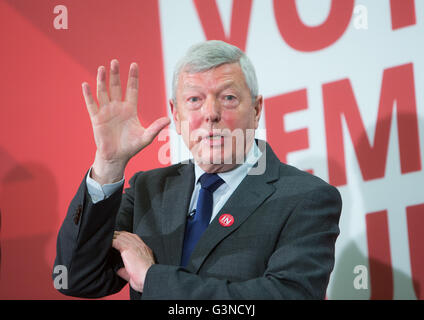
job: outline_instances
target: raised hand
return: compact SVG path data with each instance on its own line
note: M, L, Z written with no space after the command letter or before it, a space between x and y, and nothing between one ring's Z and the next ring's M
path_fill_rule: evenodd
M117 182L122 178L126 165L131 158L144 148L151 143L158 133L170 123L170 119L166 117L159 118L146 128L141 125L137 113L137 105L139 78L139 71L136 63L132 63L130 67L126 91L125 95L125 99L122 99L122 93L119 68L119 62L112 59L110 68L109 87L109 94L106 85L106 69L102 66L98 68L97 79L97 97L98 105L95 101L88 83L84 82L82 86L84 98L90 117L93 129L95 142L97 147L96 155L92 170L92 178L101 184Z

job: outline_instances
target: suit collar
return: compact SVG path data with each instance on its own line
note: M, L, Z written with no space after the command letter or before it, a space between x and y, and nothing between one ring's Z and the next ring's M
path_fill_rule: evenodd
M203 234L194 251L187 267L191 272L197 272L211 251L226 237L237 229L275 190L271 182L279 179L279 168L280 162L270 147L265 141L257 140L258 146L262 152L262 156L251 170L256 170L256 174L248 174L231 196ZM186 219L194 186L194 165L191 161L187 164L181 164L173 175L167 176L162 203L162 219L164 239L164 249L167 263L173 265L179 265L181 259ZM228 227L223 227L219 222L219 217L225 213L231 214L234 218L234 223Z
M279 166L280 162L271 149L264 141L259 140L258 146L263 148L263 154L261 158L258 162L258 166L261 166L260 161L264 161L263 164L265 168L259 168L258 172L264 169L263 173L255 175L248 174L231 196L223 207L212 221L200 239L193 252L187 268L191 271L197 273L205 260L215 247L224 239L239 228L262 203L275 192L275 188L270 182L277 180L279 177ZM225 227L220 224L219 219L223 214L231 214L234 218L234 222L231 226Z

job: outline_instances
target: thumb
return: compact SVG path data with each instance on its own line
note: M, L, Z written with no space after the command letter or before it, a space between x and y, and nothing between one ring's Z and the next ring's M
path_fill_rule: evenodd
M130 277L127 271L124 267L121 268L116 271L118 272L116 272L118 276L119 276L128 282L130 279Z
M167 117L163 117L156 120L145 130L143 138L143 141L147 144L151 143L153 140L159 133L162 130L168 125L170 124L170 119Z

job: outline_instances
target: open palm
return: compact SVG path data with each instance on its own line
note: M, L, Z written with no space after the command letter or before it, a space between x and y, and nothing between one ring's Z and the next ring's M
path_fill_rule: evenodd
M122 99L122 93L119 69L119 62L113 59L111 63L109 82L109 94L106 85L106 69L102 66L98 68L97 79L97 95L98 105L94 100L89 86L86 82L82 84L83 93L92 124L96 146L97 146L96 159L109 163L119 163L124 165L137 153L151 143L158 133L171 122L166 116L158 119L145 129L140 123L137 112L137 108L139 73L137 63L132 63L130 67L125 99Z

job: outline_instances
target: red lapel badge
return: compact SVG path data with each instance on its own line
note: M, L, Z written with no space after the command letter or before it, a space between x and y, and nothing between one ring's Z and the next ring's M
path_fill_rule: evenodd
M230 227L234 222L234 217L230 214L222 214L219 219L219 223L224 227Z

